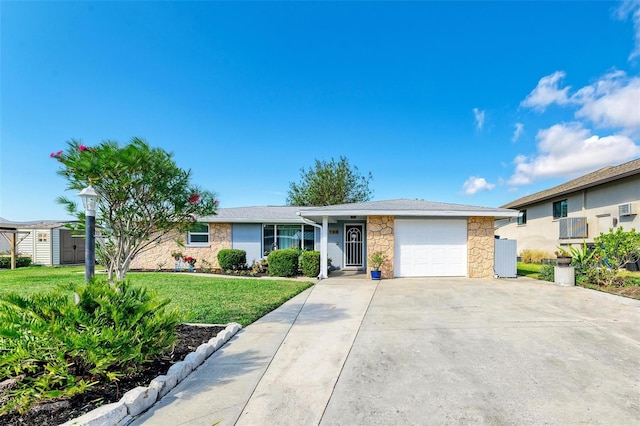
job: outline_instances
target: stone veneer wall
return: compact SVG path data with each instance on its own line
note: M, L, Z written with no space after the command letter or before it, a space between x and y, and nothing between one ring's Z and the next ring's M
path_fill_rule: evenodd
M494 276L494 217L468 217L468 277L473 278L488 278Z
M198 260L195 265L196 271L201 265L201 261L205 259L210 262L213 268L220 268L217 259L217 255L220 249L232 247L231 240L231 224L225 223L209 223L209 234L210 247L181 247L176 243L176 239L186 241L186 235L175 233L169 235L165 241L148 250L136 257L131 265L131 269L174 269L175 262L171 257L171 253L176 252L180 252L186 257L191 256Z
M387 259L381 268L382 278L393 278L394 274L394 216L367 216L367 240L367 259L371 253L379 251L383 252L387 254ZM366 270L370 271L369 266Z

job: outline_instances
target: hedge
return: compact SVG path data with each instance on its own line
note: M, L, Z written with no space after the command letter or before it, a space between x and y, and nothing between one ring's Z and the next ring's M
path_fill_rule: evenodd
M297 250L293 249L281 249L270 252L268 256L268 271L269 275L280 277L289 277L297 275L299 254Z
M310 277L317 277L320 272L320 251L303 251L300 261L300 265L303 275Z
M16 260L16 268L22 267L26 267L30 266L32 261L31 257L17 257ZM0 268L4 268L9 269L11 266L11 258L9 257L0 257Z
M246 266L246 251L238 249L221 249L218 253L217 257L219 265L222 270L229 270L244 269Z

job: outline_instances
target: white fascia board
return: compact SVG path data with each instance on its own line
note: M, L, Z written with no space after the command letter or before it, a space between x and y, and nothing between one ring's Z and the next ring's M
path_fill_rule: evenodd
M326 210L320 211L302 211L298 213L302 216L307 217L336 216L400 216L423 217L491 217L499 218L517 217L519 212L514 210L512 211L472 211L474 210L464 211L420 210L336 210L332 211Z

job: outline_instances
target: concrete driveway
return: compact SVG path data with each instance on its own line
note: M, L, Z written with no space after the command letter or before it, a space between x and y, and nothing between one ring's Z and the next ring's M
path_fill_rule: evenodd
M568 288L525 278L514 280L453 279L397 279L375 282L364 279L339 278L324 280L234 336L232 340L134 424L182 425L209 425L220 420L222 425L340 425L523 424L527 425L562 424L636 425L640 423L640 302L576 287Z

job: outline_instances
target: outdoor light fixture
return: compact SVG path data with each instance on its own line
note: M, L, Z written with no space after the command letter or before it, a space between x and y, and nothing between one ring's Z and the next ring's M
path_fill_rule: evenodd
M89 281L94 276L95 268L95 211L99 195L91 185L83 189L79 194L82 200L85 211L85 281Z

